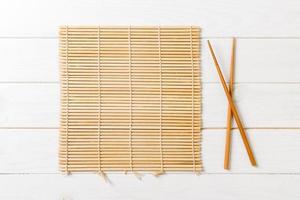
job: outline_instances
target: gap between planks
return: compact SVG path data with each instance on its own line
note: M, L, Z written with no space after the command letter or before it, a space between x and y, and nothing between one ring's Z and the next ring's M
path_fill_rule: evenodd
M299 130L300 132L300 127L243 127L247 130ZM23 130L21 129L30 130L30 129L37 130L54 130L59 131L59 127L0 127L0 129L5 130L5 129L14 130ZM223 127L204 127L200 130L202 131L207 130L222 130L226 131L226 127L225 126ZM234 130L238 130L238 128L236 127L231 128ZM0 133L1 134L6 134L4 133ZM18 133L21 134L23 133ZM44 133L47 134L49 133ZM56 134L58 133L53 133Z
M300 85L300 81L295 82L271 82L258 82L238 81L240 82L235 82L234 85ZM25 84L23 85L30 84L43 84L48 85L46 84L54 85L58 85L61 83L58 81L0 81L0 84L19 84L17 85ZM203 81L202 84L210 84L214 85L215 84L219 85L220 83L217 81ZM228 83L230 82L225 82Z
M289 172L285 173L279 172L280 173L272 172L223 172L201 172L200 177L203 176L211 175L230 176L249 175L265 175L276 176L280 175L285 176L300 176L300 172ZM0 176L13 176L18 175L16 176L33 175L59 175L67 177L68 175L63 174L60 172L50 172L46 173L36 172L19 172L21 173L15 172L7 172L1 173L0 171ZM99 173L95 172L74 172L76 173L72 173L68 176L76 175L77 176L89 176L92 174L99 175ZM184 174L188 175L197 176L199 176L192 172L183 172L173 171L175 172L164 173L167 174ZM112 172L106 172L107 175L124 175L124 172L114 171ZM153 173L149 172L143 172L143 175L153 175Z
M212 39L232 39L232 37L235 37L236 39L251 40L264 40L268 39L273 40L287 40L291 39L292 40L296 39L300 39L300 36L280 36L276 37L264 36L236 36L232 35L234 36L211 36L199 37L199 39L208 39L206 40ZM50 36L0 36L0 40L3 39L39 39L53 40L53 39L57 40L60 38L57 36L52 36L48 35Z

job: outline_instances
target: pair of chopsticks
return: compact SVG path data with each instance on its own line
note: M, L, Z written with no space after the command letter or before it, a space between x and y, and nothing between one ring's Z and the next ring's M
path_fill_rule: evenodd
M232 119L232 115L235 120L239 130L250 161L253 166L256 166L256 161L255 159L249 143L242 123L239 116L238 112L232 98L232 92L234 77L235 54L235 52L236 42L235 37L233 40L231 56L230 75L230 82L228 88L225 80L217 60L212 46L209 40L208 41L208 45L216 68L222 85L228 101L227 125L226 134L225 154L224 163L224 167L225 169L229 169L230 152L231 140L231 133Z

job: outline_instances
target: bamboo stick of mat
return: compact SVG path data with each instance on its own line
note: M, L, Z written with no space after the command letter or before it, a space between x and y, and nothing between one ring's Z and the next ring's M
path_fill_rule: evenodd
M231 137L232 119L232 112L229 104L228 103L227 118L227 122L226 137L225 148L224 165L224 169L229 169L230 160L231 142ZM230 79L228 89L230 95L233 96L234 75L235 61L235 54L236 44L236 40L237 39L233 38L232 43L231 55L230 72Z
M239 129L243 142L248 154L249 159L252 165L255 166L256 166L256 161L252 151L246 135L245 131L234 103L227 87L224 77L222 73L219 65L214 52L211 44L208 39L208 45L217 71L222 85L227 98L227 99L232 111L232 113Z

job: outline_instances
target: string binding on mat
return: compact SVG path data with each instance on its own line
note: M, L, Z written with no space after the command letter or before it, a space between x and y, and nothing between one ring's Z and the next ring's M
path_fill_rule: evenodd
M107 176L102 170L101 153L102 153L101 148L101 111L101 63L100 56L101 58L100 51L100 46L101 48L100 41L100 25L98 28L98 101L99 105L98 114L98 171L99 175L103 177L105 181L105 182L109 182L109 180Z
M161 165L161 169L158 173L154 173L157 174L154 176L156 176L160 175L164 173L164 162L163 155L162 134L162 68L161 51L161 41L160 26L158 26L158 45L159 57L159 61L160 79L160 149Z
M193 170L195 174L196 172L195 155L194 140L194 67L193 50L193 43L192 30L192 26L190 26L190 43L191 59L192 75L192 150L193 166Z
M66 76L66 88L67 86L66 95L66 129L65 127L66 135L66 145L65 165L65 171L66 175L68 175L70 174L68 168L68 163L69 157L68 159L69 150L68 152L69 135L68 136L69 128L69 93L69 78L68 73L69 73L68 69L69 65L68 56L69 52L68 51L69 41L68 34L68 26L66 26L66 64L66 72L65 70Z
M131 56L131 26L129 26L128 29L128 44L129 58L128 62L129 66L129 86L130 96L130 108L129 125L129 147L130 159L129 163L130 165L130 169L134 174L133 169L132 152L132 85L131 68L131 63L132 65Z
M99 171L98 174L103 178L105 182L110 183L111 183L111 182L108 176L105 172L101 171Z
M142 180L143 174L139 173L136 171L131 171L132 173L137 179ZM128 175L128 170L125 170L124 173L126 175Z

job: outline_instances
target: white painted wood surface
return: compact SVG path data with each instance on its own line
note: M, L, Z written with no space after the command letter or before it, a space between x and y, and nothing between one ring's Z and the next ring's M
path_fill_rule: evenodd
M276 0L254 1L215 0L211 1L193 0L153 0L149 1L131 0L88 0L67 1L10 0L2 3L0 9L0 54L1 62L0 85L0 199L44 200L61 199L75 200L114 199L201 199L215 200L224 199L228 200L235 199L279 200L283 199L296 200L300 198L300 42L300 2L296 0L282 1ZM115 173L109 175L112 184L105 183L103 179L96 174L79 174L68 176L62 175L58 170L59 89L58 62L58 43L57 34L58 26L63 24L78 25L86 24L121 25L197 25L203 27L202 50L203 109L203 138L202 149L204 168L203 174L199 176L191 174L169 174L156 178L148 173L141 182L133 176ZM223 171L223 161L225 134L225 123L227 106L225 98L205 43L210 38L214 46L224 73L228 75L231 36L238 36L237 47L235 99L246 127L248 135L258 161L258 167L252 169L250 165L237 130L233 132L232 171Z

